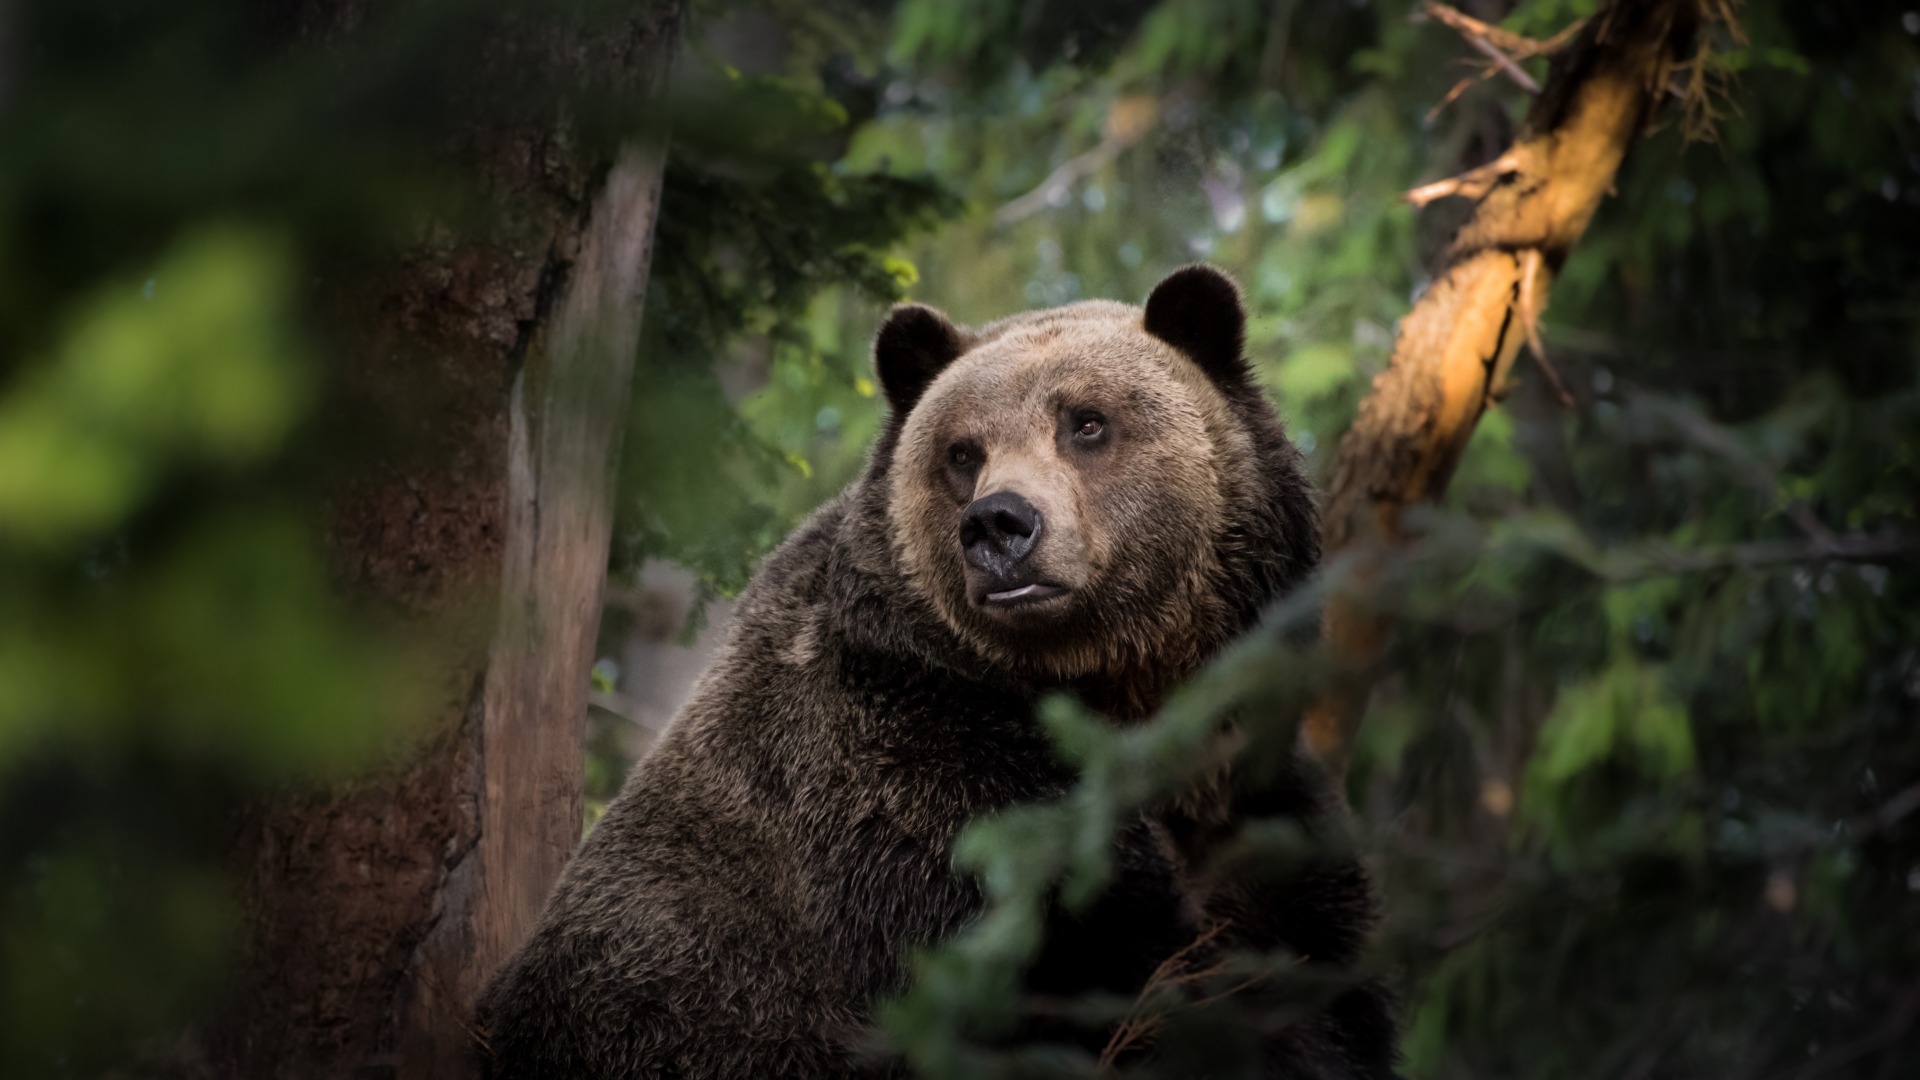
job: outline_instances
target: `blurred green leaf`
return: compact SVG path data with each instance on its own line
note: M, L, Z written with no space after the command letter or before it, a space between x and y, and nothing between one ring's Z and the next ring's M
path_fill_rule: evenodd
M74 313L71 327L49 360L29 368L0 402L0 534L39 544L67 543L97 535L126 517L175 462L241 465L259 460L279 445L304 404L312 380L285 329L290 281L285 247L264 234L223 226L196 234L159 263L144 285L126 281L102 288Z

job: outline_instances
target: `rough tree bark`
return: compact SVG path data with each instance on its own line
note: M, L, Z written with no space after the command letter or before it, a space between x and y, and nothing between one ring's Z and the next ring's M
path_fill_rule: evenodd
M1408 194L1418 204L1457 194L1477 201L1471 216L1444 251L1432 284L1401 323L1388 369L1378 376L1339 448L1322 529L1327 554L1348 552L1352 570L1330 595L1324 617L1324 639L1346 668L1362 674L1382 657L1390 627L1369 599L1369 588L1394 543L1403 539L1402 511L1411 505L1440 499L1482 413L1499 399L1523 340L1539 354L1537 327L1551 283L1608 192L1622 161L1667 90L1674 69L1692 46L1706 0L1613 0L1552 56L1550 74L1514 143L1492 163ZM1329 693L1310 710L1303 725L1308 744L1335 773L1344 773L1368 694L1361 680ZM1499 51L1483 31L1474 44ZM1445 20L1475 37L1456 17Z
M565 112L478 124L449 135L448 155L476 178L489 203L488 226L421 243L393 262L334 275L316 300L343 327L349 353L342 427L405 431L345 466L330 509L330 542L349 591L392 611L430 641L436 698L423 704L422 740L383 776L264 809L245 824L240 846L248 871L253 936L242 993L207 1039L211 1071L233 1077L457 1077L470 1074L475 1046L466 1018L484 980L526 932L581 831L584 721L613 513L613 469L622 435L662 179L663 147L643 138L601 155L582 147ZM677 0L653 0L611 34L550 25L509 27L489 50L503 69L581 72L597 93L656 95L680 20ZM349 2L307 29L309 38L354 32L361 6Z

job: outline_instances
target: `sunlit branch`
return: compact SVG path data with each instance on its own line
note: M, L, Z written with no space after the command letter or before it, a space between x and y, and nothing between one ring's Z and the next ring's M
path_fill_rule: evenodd
M1510 152L1491 162L1450 178L1430 183L1410 190L1401 196L1402 200L1417 206L1424 206L1439 199L1454 196L1477 199L1483 197L1504 179L1515 173L1519 164L1518 158Z
M1354 582L1330 597L1322 633L1333 652L1356 671L1379 662L1391 628L1368 599L1367 579L1385 575L1404 509L1441 498L1482 414L1499 400L1521 345L1530 341L1540 358L1539 325L1555 271L1562 265L1611 189L1628 148L1643 132L1673 70L1692 53L1702 10L1691 0L1614 0L1584 26L1543 43L1506 33L1435 2L1423 7L1435 20L1518 56L1556 51L1548 78L1514 143L1494 162L1406 193L1405 200L1419 206L1450 195L1471 198L1477 203L1441 259L1433 281L1401 323L1388 369L1378 376L1338 450L1323 526L1323 546L1332 553L1366 537ZM1356 683L1329 695L1310 709L1303 724L1308 745L1334 770L1342 773L1367 697Z

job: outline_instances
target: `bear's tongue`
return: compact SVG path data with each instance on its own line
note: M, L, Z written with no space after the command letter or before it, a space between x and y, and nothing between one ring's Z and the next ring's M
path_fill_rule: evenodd
M1063 587L1042 583L1033 583L1009 590L987 593L986 600L991 603L1010 603L1041 600L1065 592Z

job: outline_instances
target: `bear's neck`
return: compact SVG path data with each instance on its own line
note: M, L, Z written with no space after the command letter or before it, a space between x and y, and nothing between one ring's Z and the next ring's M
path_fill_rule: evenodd
M1147 721L1160 709L1174 681L1162 676L1154 676L1143 673L1130 678L1104 675L1085 677L1063 683L1057 688L1075 696L1090 709L1119 725L1130 725Z

